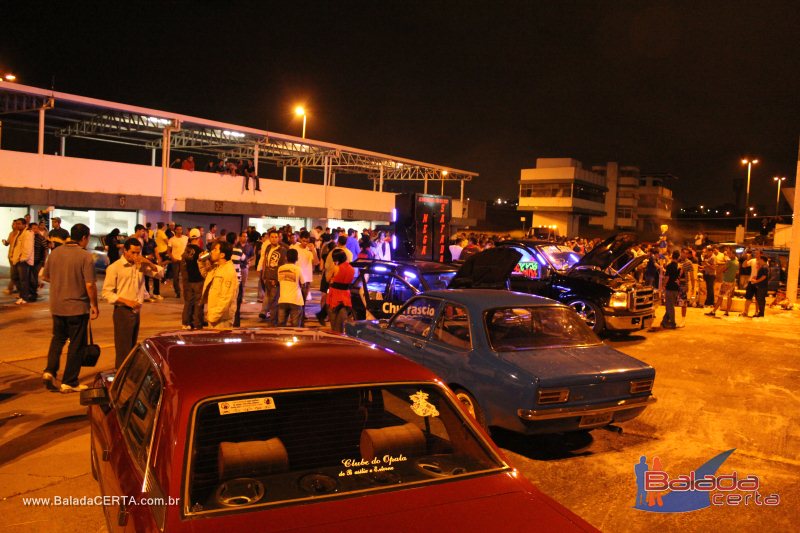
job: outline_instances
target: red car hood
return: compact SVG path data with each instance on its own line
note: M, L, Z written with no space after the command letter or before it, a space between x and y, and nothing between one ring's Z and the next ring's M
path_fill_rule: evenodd
M599 531L582 519L541 492L523 479L516 479L509 472L454 482L434 484L413 489L392 491L367 496L347 498L321 503L296 505L277 509L184 521L180 525L194 531L244 530L281 531L383 531L490 531L494 530L517 531Z

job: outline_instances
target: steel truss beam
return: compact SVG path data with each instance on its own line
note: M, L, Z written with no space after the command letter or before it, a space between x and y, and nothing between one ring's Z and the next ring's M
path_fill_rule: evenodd
M60 137L83 136L98 136L121 137L131 133L146 133L162 136L162 129L165 124L171 124L168 120L128 113L104 113L62 128L56 131L56 136ZM144 144L145 140L140 140L138 144Z
M407 165L403 165L395 168L385 168L383 178L385 180L416 181L436 180L437 181L472 181L472 175L450 171L450 172L424 167ZM379 181L380 175L375 173L374 168L367 178Z
M252 144L254 141L241 133L224 130L207 128L187 128L177 132L173 133L171 137L171 147L179 149L201 149L224 148L235 146L241 146L248 143ZM159 149L162 147L163 138L159 138L148 142L146 148Z
M0 94L0 115L37 111L43 108L48 109L52 109L54 105L53 98L35 95L31 95L18 93L5 93Z

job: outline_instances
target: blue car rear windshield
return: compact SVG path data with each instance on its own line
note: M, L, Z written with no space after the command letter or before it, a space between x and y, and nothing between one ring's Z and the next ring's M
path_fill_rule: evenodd
M439 272L422 274L425 280L429 290L433 290L446 289L451 281L455 276L456 272Z
M486 325L491 346L496 351L511 351L560 346L580 346L600 343L599 339L578 315L572 309L564 307L513 307L488 310L485 315Z

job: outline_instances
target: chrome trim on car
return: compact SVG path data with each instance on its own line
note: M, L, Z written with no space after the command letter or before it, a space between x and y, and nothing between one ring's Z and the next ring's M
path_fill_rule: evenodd
M641 329L643 326L643 321L650 319L651 321L656 316L651 311L650 313L639 315L631 315L613 316L605 315L606 328L610 330L624 330ZM634 324L632 319L638 319L638 323Z
M552 409L531 410L527 409L518 409L517 413L519 417L525 420L538 421L589 415L600 414L637 408L645 407L657 401L653 395L647 397L633 398L600 404L584 406L558 408Z
M639 312L653 309L654 297L654 289L651 287L640 287L635 289L631 295L631 304L629 308L633 312Z

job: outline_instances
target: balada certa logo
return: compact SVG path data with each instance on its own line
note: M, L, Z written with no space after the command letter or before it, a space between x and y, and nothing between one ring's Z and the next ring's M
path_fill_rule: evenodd
M691 512L712 506L777 506L781 502L778 494L765 495L760 492L761 484L758 476L750 474L742 475L735 471L727 474L716 474L722 464L736 449L732 449L721 453L687 474L672 476L665 470L659 458L655 456L649 466L644 455L634 467L637 489L635 508L643 511L663 513Z

